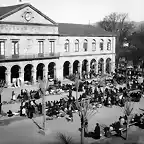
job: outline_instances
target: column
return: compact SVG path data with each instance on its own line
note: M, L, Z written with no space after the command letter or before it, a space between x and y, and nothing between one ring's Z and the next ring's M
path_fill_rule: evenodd
M56 79L56 64L54 67L54 79Z
M106 72L106 62L104 60L103 65L103 74L107 73Z
M32 84L35 84L36 82L36 76L37 72L36 67L33 67L32 70Z
M96 69L95 70L97 75L98 73L98 64L97 62L95 67Z
M86 66L87 68L87 73L91 72L90 71L90 66L89 61Z
M19 69L19 76L20 82L21 80L20 87L23 83L24 85L24 69Z
M81 79L82 71L82 64L80 62L78 65L78 71L80 80Z
M7 88L8 87L12 86L11 85L11 74L10 70L6 70L5 75Z
M47 79L46 80L47 82L48 78L48 69L49 68L45 67L43 69L43 78Z
M73 72L72 73L73 69L73 68L71 64L69 66L69 74L70 76Z

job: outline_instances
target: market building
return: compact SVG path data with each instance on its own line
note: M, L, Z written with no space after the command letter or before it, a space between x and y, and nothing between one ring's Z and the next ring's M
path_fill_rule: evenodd
M95 27L91 25L73 24L61 23L57 23L41 12L30 4L26 3L22 4L4 7L0 7L0 78L6 81L9 86L15 79L20 79L21 83L25 81L31 81L36 82L39 76L49 78L47 77L56 78L62 80L67 76L73 73L79 72L81 75L83 71L88 72L93 67L96 73L109 73L114 71L115 65L115 35L112 34L105 31L98 26Z

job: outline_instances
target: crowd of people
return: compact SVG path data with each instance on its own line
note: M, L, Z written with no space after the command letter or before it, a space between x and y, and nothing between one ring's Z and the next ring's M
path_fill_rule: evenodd
M118 71L114 72L111 76L104 79L104 83L97 82L97 80L87 81L87 80L79 82L78 92L81 92L80 97L79 95L78 101L80 101L85 98L89 97L90 101L90 102L93 106L93 108L97 107L98 108L104 106L112 107L113 105L117 105L123 107L125 103L125 101L130 100L134 97L139 97L139 101L143 93L144 89L144 83L142 80L142 76L139 74L131 74L130 76L122 74ZM58 83L60 84L55 87L55 92L54 91L53 87L49 87L49 89L47 89L47 94L56 93L59 92L68 92L68 96L60 99L59 101L48 101L45 103L46 107L46 111L47 119L51 119L55 118L64 117L69 121L69 120L73 121L73 113L77 111L78 111L78 109L76 105L76 100L74 96L72 95L72 91L76 91L76 87L75 84L64 84ZM21 90L21 94L18 95L17 99L21 100L20 112L19 110L21 116L27 116L32 119L33 115L33 114L38 115L38 114L42 114L42 104L36 102L36 99L38 99L41 97L40 92L40 90L36 91L32 91L28 92L27 90ZM110 127L105 128L108 130L119 129L121 123L125 124L126 120L126 117L120 117L119 122L120 123L110 125ZM96 126L95 133L97 133L97 137L100 137L99 133L100 129L99 130L99 125L97 122ZM16 100L16 98L14 91L12 95L12 100ZM138 89L138 91L133 91L133 89ZM12 114L9 110L10 115L9 116L13 115ZM123 87L122 84L126 84ZM118 88L118 85L122 85L120 86Z

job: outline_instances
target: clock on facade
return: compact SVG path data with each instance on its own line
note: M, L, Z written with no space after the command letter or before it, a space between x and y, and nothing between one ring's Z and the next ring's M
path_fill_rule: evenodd
M32 13L30 12L26 12L24 18L25 16L26 21L30 21L32 18Z

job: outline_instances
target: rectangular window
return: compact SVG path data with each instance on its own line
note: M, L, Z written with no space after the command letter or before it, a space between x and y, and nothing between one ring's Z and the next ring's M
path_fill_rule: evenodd
M0 41L0 55L3 56L5 55L5 41Z
M79 43L75 43L75 52L78 52L79 50Z
M39 53L42 54L44 53L44 41L38 41L39 49Z
M55 47L55 41L48 41L50 42L50 46L49 53L54 53Z
M96 51L96 43L92 43L92 51Z
M84 51L87 51L87 43L84 43L83 45Z
M100 45L100 49L102 52L103 48L103 42L101 42Z
M12 41L12 54L14 55L18 55L19 53L19 41Z
M111 50L111 43L109 41L107 44L107 50Z
M69 50L69 43L65 43L64 47L66 48L64 48L65 52L68 52Z

